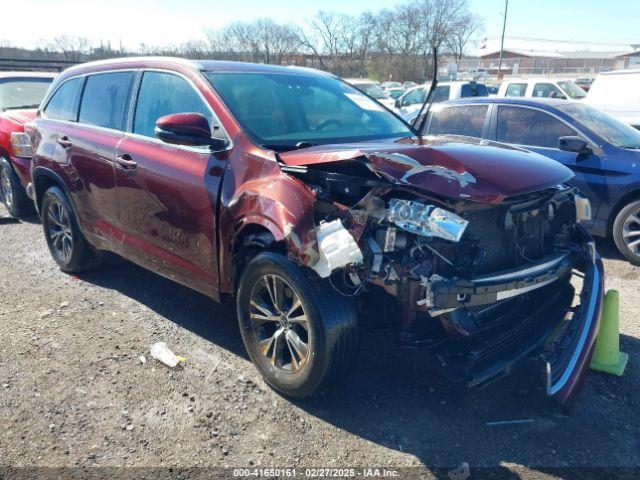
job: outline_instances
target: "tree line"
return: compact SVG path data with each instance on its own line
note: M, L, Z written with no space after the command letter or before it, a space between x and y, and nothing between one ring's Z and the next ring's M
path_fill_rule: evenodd
M45 58L77 62L135 54L152 55L172 55L190 58L234 60L286 65L293 64L322 69L344 77L371 77L383 80L423 80L430 77L432 48L436 49L439 55L462 58L471 41L482 29L482 24L478 17L470 12L467 0L415 0L377 11L353 15L321 11L301 25L293 23L280 23L268 18L251 21L236 21L218 29L205 29L201 38L188 41L177 45L153 46L141 44L135 52L106 42L96 46L86 38L67 35L59 36L50 41L41 42L40 46L28 53ZM0 57L5 57L9 48L15 55L20 49L0 45Z

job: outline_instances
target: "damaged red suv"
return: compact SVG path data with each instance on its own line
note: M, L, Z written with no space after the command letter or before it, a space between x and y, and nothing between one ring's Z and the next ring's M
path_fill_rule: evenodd
M388 329L399 344L423 348L451 377L482 385L506 374L525 359L538 360L549 394L563 402L573 397L586 372L600 320L604 273L592 241L578 222L588 216L588 202L565 183L573 174L564 166L536 154L496 144L467 143L449 137L428 143L390 111L334 76L312 70L239 63L129 57L70 68L56 79L36 118L31 133L35 198L51 254L63 271L75 272L98 265L102 251L112 252L218 300L235 296L239 326L247 351L266 381L276 390L292 396L309 396L345 373L355 359L359 335L365 329Z

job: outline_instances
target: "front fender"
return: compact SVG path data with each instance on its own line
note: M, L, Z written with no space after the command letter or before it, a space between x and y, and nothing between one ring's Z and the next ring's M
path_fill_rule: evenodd
M284 242L287 248L287 252L303 265L314 265L318 259L317 240L314 228L313 208L315 201L314 192L302 182L282 172L274 161L274 168L266 170L265 175L242 182L237 177L237 172L226 175L223 190L222 209L220 215L221 291L232 293L234 288L233 267L233 247L237 238L249 226L259 226L269 231L277 242Z

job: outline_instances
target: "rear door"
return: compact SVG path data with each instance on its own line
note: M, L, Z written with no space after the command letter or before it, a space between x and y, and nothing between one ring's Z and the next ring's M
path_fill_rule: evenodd
M213 152L207 147L193 147L174 145L163 142L155 137L155 124L160 117L175 113L197 112L208 118L216 135L225 135L213 111L189 80L175 73L160 71L143 71L126 134L116 152L116 179L126 256L135 262L209 295L215 294L218 288L217 279L216 209L217 195L226 164L227 152Z
M134 74L130 71L122 72L103 73L72 78L64 82L54 93L43 110L42 117L37 119L37 130L41 138L37 140L36 154L38 161L57 173L64 180L84 233L95 247L110 248L119 244L110 239L111 226L118 221L113 161L116 146L123 136L122 132Z
M133 70L96 74L87 76L81 99L77 124L66 140L71 143L72 162L78 181L83 185L78 194L77 208L84 214L86 233L95 237L94 242L99 248L102 241L108 249L119 251L121 236L116 232L119 221L116 191L114 159L117 146L122 139L134 77Z
M460 135L481 138L487 136L489 104L482 105L473 105L437 106L433 107L429 117L427 129L427 135Z
M32 131L35 135L31 138L35 148L34 157L35 163L53 170L64 178L65 168L70 164L71 152L71 144L65 140L77 121L79 103L85 79L83 76L67 80L58 87L44 107L40 117L36 118L37 130ZM75 197L75 184L68 185L71 195Z
M536 152L563 163L574 172L575 176L571 183L579 188L590 199L595 214L600 205L601 200L606 193L606 182L604 174L604 157L600 155L601 150L579 131L559 118L547 112L535 108L520 106L499 105L495 111L495 116L493 138L497 141L522 147ZM595 153L587 156L578 157L576 153L564 151L558 148L558 139L563 136L580 136L586 139L594 148Z

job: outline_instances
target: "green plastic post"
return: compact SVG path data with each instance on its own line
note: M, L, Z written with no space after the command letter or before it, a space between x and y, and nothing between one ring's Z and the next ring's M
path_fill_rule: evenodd
M619 351L619 292L615 290L608 290L605 296L602 318L590 367L591 369L619 376L623 375L628 359L628 355Z

